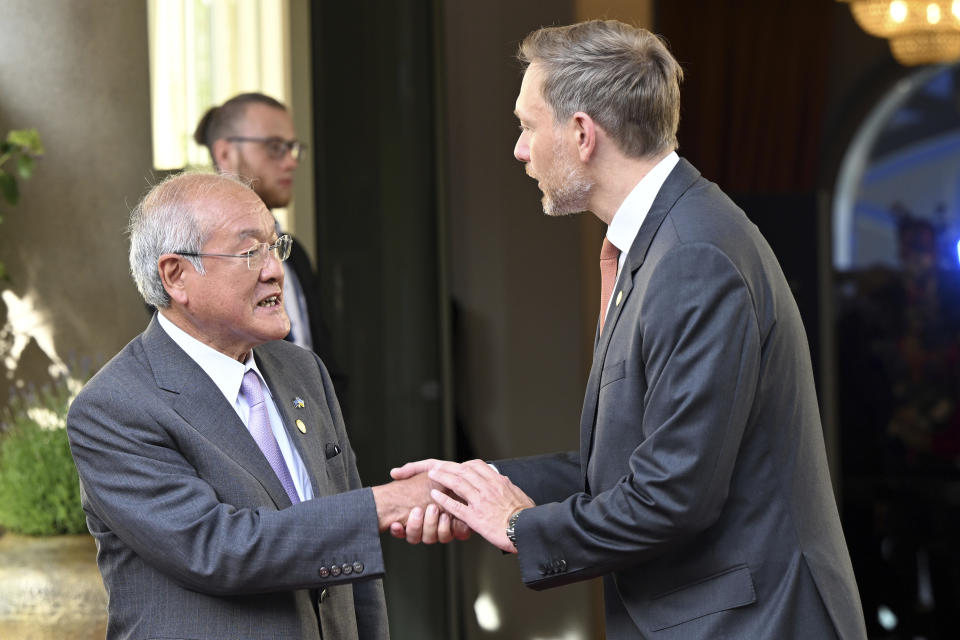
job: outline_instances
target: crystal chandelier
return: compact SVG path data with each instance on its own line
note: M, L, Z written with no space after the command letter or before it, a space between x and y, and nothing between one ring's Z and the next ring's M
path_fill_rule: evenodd
M904 65L918 65L951 62L960 60L960 0L838 0L849 4L855 20L864 31L872 35L889 39L892 53L896 60Z

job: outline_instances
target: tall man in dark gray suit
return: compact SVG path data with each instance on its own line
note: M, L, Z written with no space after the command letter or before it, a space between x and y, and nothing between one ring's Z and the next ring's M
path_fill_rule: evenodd
M273 217L256 193L233 178L185 173L155 186L131 214L130 267L143 298L159 310L147 328L96 374L73 402L68 417L68 432L81 483L88 525L98 544L98 563L109 595L109 639L183 638L236 640L379 639L389 638L381 579L384 570L379 535L390 523L429 502L427 477L363 489L330 377L318 356L282 340L290 326L283 304L283 262L290 254L290 238L276 234Z
M757 229L723 192L675 154L682 70L660 40L648 31L613 21L597 21L533 32L521 45L520 57L527 66L515 110L522 129L514 153L541 187L545 213L556 216L589 210L608 225L600 262L604 280L594 357L581 416L579 452L494 462L500 474L480 460L461 464L422 461L394 471L394 478L431 468L431 477L464 497L466 506L436 494L437 501L500 549L517 554L523 581L536 590L603 576L607 639L863 640L866 636L861 606L830 483L807 340L796 305L778 262Z

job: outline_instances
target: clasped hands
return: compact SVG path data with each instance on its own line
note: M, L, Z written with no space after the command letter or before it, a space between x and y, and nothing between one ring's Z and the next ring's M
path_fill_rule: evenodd
M454 539L465 540L475 531L495 546L506 552L515 553L516 549L506 535L507 522L512 513L536 505L524 492L482 460L473 460L462 463L428 459L409 463L390 471L394 482L374 488L395 487L404 491L407 483L417 483L409 487L420 496L426 488L433 502L425 506L414 506L404 516L390 520L389 513L381 517L381 531L387 521L392 536L404 539L411 543L445 543Z

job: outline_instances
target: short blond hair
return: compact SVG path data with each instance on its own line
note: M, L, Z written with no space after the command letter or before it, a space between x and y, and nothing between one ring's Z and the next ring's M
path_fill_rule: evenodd
M518 58L526 67L535 62L543 72L543 96L558 124L580 110L592 117L627 155L635 157L651 157L677 147L677 131L680 114L680 84L683 78L683 71L662 40L648 30L613 20L594 20L566 26L542 28L528 35L519 46Z

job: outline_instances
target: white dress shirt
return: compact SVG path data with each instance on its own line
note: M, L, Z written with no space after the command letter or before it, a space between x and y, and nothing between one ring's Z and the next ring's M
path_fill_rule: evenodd
M302 285L292 266L287 262L283 262L283 267L285 275L283 290L283 303L291 324L290 338L293 343L311 351L313 347L305 296Z
M619 279L625 259L656 196L670 173L679 161L677 152L671 152L650 170L636 185L621 204L608 227L606 236L609 241L620 250L617 273L617 281ZM611 305L616 297L611 296Z
M289 261L281 263L285 273L283 289L283 303L291 324L289 339L295 344L309 350L313 350L312 336L310 328L306 299L302 284ZM275 220L275 229L278 236L284 233L279 221Z
M313 499L312 485L305 466L297 450L291 443L269 388L257 366L251 350L245 363L241 363L199 341L185 332L168 319L162 313L158 313L159 324L175 343L183 349L201 368L211 379L248 428L249 404L240 397L241 382L247 370L253 369L261 380L271 428L292 478L301 501Z

